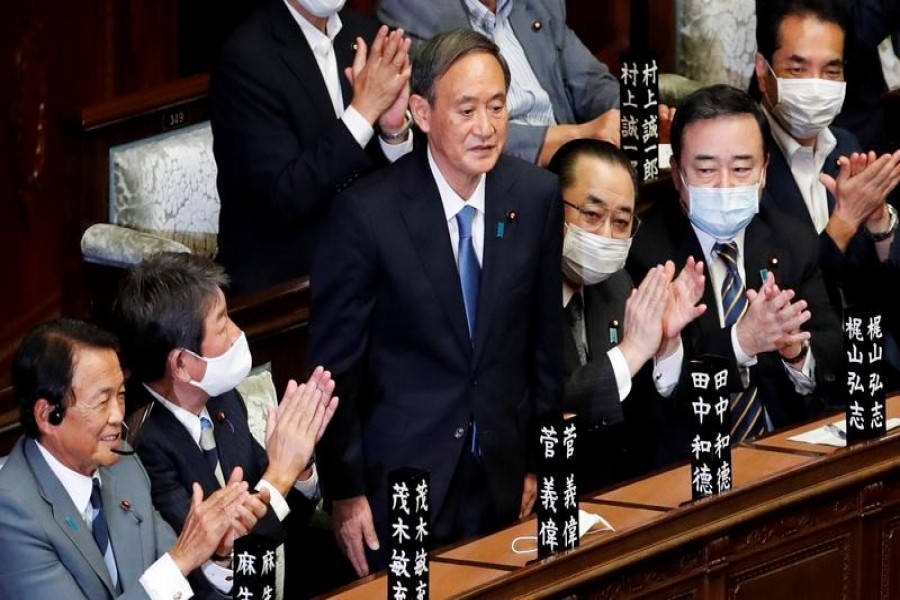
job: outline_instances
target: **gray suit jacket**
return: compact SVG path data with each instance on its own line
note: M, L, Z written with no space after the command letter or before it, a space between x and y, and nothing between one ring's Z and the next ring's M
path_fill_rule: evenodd
M513 0L510 22L538 80L550 98L556 120L560 125L586 122L619 105L619 87L617 79L611 75L607 66L596 59L566 24L565 0ZM414 50L438 33L461 28L470 28L468 16L462 0L381 0L378 7L378 19L393 27L402 27L413 40ZM506 152L532 162L536 161L545 138L546 127L511 123L506 144Z
M34 440L24 437L19 439L0 473L0 599L108 599L116 596L107 568L89 529L64 488L44 459ZM173 531L151 505L149 479L135 456L123 456L113 467L100 469L105 513L116 559L123 599L144 599L148 596L138 581L144 571L173 545L175 538ZM120 507L125 501L131 504L129 511Z

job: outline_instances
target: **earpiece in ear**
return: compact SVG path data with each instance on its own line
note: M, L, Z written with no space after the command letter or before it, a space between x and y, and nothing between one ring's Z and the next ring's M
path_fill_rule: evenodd
M64 416L64 409L59 406L55 406L49 413L47 417L49 423L54 426L58 426L62 423Z

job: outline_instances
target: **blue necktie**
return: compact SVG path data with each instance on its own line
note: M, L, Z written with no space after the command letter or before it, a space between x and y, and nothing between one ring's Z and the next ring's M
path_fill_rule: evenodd
M477 211L473 206L466 205L457 213L456 218L459 231L458 254L458 266L461 285L464 300L470 338L474 342L476 319L480 285L481 268L476 255L472 239L472 224Z
M459 232L458 253L458 267L470 337L470 341L474 344L474 338L480 285L481 267L476 256L472 236L472 224L477 211L473 206L467 205L457 213L456 218ZM470 451L474 457L479 457L481 453L478 441L476 422L472 419L472 426Z
M745 287L738 268L738 249L736 242L716 243L712 249L723 262L727 272L721 289L722 307L725 325L730 327L736 324L747 310L748 302L745 292ZM757 387L751 384L746 390L733 394L731 398L732 426L731 439L733 443L756 437L766 431L761 402L757 398Z
M117 570L110 542L108 526L104 514L100 482L99 478L92 478L92 489L90 499L93 515L91 525L92 535L108 568L114 587L117 586Z
M208 463L214 472L217 480L223 487L225 484L223 474L220 464L214 434L213 423L205 416L200 418L201 424L200 446Z

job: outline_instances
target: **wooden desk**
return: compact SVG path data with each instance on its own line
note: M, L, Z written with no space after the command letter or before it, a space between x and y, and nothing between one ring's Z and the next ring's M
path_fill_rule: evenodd
M695 503L690 501L688 466L680 466L613 489L582 497L581 508L603 515L617 531L587 536L579 549L536 562L533 555L514 554L509 546L516 537L536 534L535 519L530 518L493 535L432 554L432 598L537 598L541 597L775 600L788 599L900 599L900 434L893 431L882 439L843 449L788 442L787 438L837 419L838 415L733 448L734 491ZM339 592L338 598L386 598L386 579L382 574ZM888 416L900 416L900 397L889 400Z

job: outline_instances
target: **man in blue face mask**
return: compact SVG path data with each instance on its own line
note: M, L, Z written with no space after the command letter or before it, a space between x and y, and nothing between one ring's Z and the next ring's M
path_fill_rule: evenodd
M278 409L267 416L265 449L250 435L247 406L236 388L251 370L251 357L245 335L229 317L222 287L228 282L221 267L200 256L166 252L146 259L129 274L116 301L115 318L122 343L122 362L131 372L127 393L129 407L146 406L134 444L150 478L154 506L177 532L181 530L190 505L190 490L196 481L208 496L220 488L238 465L243 468L244 480L256 489L269 491L271 508L253 532L286 544L286 559L303 566L307 561L295 557L306 542L304 526L318 499L317 474L310 457L336 407L338 399L331 396L335 386L328 373L318 368L304 385L290 382ZM305 580L301 590L290 587L299 578L288 576L285 597L296 597L310 591ZM227 593L231 587L229 572L217 587ZM227 557L231 548L220 548L218 555ZM296 576L296 567L287 572Z
M566 375L564 409L578 415L583 428L579 435L579 489L593 490L649 471L654 440L647 436L646 418L652 404L662 401L657 394L669 397L677 384L681 368L681 329L705 310L705 305L696 306L704 287L703 265L690 258L678 278L673 281L675 267L671 260L650 270L636 289L624 268L633 237L641 221L635 213L637 179L628 157L611 143L583 138L564 144L548 167L559 176L564 205L563 282L563 308L566 326L564 343Z
M686 98L678 108L672 127L673 155L671 165L678 201L656 203L636 236L629 258L629 271L637 275L668 259L680 262L692 257L709 265L702 301L711 308L682 331L685 359L712 353L726 358L730 363L733 419L732 444L805 418L822 406L822 381L833 381L841 356L840 324L829 302L817 261L814 235L797 226L792 218L773 209L759 213L759 198L765 183L767 122L758 105L745 92L720 84L700 90ZM659 436L666 439L664 461L686 457L689 443L685 417L686 402L675 402Z

